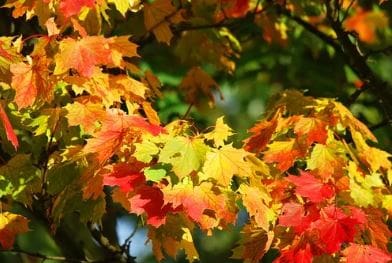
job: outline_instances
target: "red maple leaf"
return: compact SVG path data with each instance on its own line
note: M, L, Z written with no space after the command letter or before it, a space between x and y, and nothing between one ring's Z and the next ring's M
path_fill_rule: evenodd
M316 208L310 206L305 216L305 209L303 205L292 202L284 204L281 213L279 217L279 225L290 227L293 227L295 232L299 234L307 230L311 223L318 219L319 219L319 214Z
M137 164L131 163L133 164L127 163L119 163L114 166L112 172L107 174L103 174L103 184L110 186L119 186L121 191L127 193L135 190L139 186L145 183L145 179L144 174L140 172L141 166Z
M325 144L328 136L327 135L327 123L319 119L312 117L294 116L293 115L292 120L294 123L294 131L297 135L299 137L305 136L307 141L307 144L310 145L315 142L317 142L321 144Z
M94 7L95 1L96 0L62 0L60 3L60 10L64 16L68 18L79 13L83 7L87 7L90 8Z
M224 7L223 12L224 12L224 16L232 18L236 18L244 16L248 11L249 9L249 0L223 0L222 2Z
M313 257L313 255L309 244L305 244L307 245L303 248L291 247L290 249L282 251L281 256L273 262L280 263L312 263Z
M167 213L174 211L171 204L164 205L163 194L160 189L154 186L150 186L144 185L138 189L138 193L136 195L129 199L131 206L131 212L135 213L139 215L146 213L147 217L147 223L155 227L158 227L165 224L166 218Z
M2 106L0 104L0 118L2 122L6 133L7 139L11 142L15 149L16 151L19 145L18 140L18 139L15 133L7 115Z
M342 243L347 242L352 242L357 232L357 226L362 226L362 217L358 218L345 214L341 209L334 206L335 205L331 205L322 209L320 215L321 215L320 219L316 221L311 224L311 228L317 232L320 240L317 244L321 250L329 254L337 252L340 248Z
M324 184L319 180L313 176L310 172L300 171L300 176L295 176L291 175L287 177L287 180L292 183L296 186L296 193L304 197L308 197L310 201L317 203L330 198L334 195L334 189L329 184Z

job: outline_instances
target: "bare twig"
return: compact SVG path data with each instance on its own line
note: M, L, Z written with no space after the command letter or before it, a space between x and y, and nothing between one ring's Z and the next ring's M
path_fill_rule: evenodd
M341 21L342 23L348 16L349 12L355 1L356 0L351 0L351 1L348 6L345 12Z
M373 131L386 126L390 125L390 126L392 125L392 121L387 119L375 125L370 127L370 130Z
M356 89L355 92L352 93L349 98L346 104L348 105L346 106L349 106L354 103L363 92L369 89L369 85L368 84L364 84L360 89Z
M189 105L186 112L184 114L181 119L183 119L183 120L187 118L190 113L193 106L193 103L189 104Z
M382 49L376 50L372 50L367 53L366 52L365 58L369 58L367 57L378 54L382 54L391 55L392 53L392 46L387 46L389 47L386 47Z
M129 253L130 245L132 241L132 239L136 233L138 228L139 221L139 217L137 217L137 222L136 220L135 226L131 233L130 234L125 240L122 246L121 247L122 251L129 256L130 256Z
M88 263L95 262L93 263L100 262L102 261L90 261L82 259L69 258L61 256L55 256L45 255L38 252L33 252L22 250L23 249L13 248L15 249L7 250L0 250L0 253L5 253L22 254L27 255L31 257L39 258L45 260L54 260L68 262L72 262L85 263L90 262Z

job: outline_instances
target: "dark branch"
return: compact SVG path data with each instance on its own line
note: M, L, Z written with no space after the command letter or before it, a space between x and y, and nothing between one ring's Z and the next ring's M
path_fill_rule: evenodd
M69 258L61 256L54 256L46 255L36 252L32 252L23 250L16 248L9 250L0 250L0 253L12 253L28 255L28 256L42 259L47 260L54 260L68 262L76 262L80 263L95 262L93 263L102 262L100 261L89 261L81 259Z
M355 102L363 92L369 89L369 85L368 84L364 84L360 89L356 89L355 92L352 93L349 98L346 104L348 106L349 106Z
M282 14L294 21L303 27L308 31L319 38L320 39L327 44L333 47L336 51L340 52L341 50L339 44L330 36L320 31L315 27L304 20L300 17L294 15L288 10L283 8L283 9L279 10L283 13Z
M389 125L390 126L392 125L392 121L390 120L386 120L382 121L382 122L375 125L371 127L370 128L371 131L377 130L378 129Z

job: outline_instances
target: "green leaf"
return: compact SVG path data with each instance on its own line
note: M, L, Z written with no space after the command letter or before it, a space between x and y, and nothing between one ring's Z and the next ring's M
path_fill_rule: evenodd
M169 138L167 142L161 151L159 157L159 162L167 163L172 165L174 172L180 179L188 175L192 172L198 170L205 159L208 148L204 143L203 139L197 138L189 138L178 136L179 137Z
M40 170L32 164L31 160L30 155L23 154L19 154L14 157L6 164L0 167L0 197L10 195L16 200L27 204L31 204L32 200L32 193L38 192L40 189Z
M164 178L166 175L166 170L164 169L155 169L150 167L144 170L144 175L145 175L147 180L155 182L160 182L162 178Z

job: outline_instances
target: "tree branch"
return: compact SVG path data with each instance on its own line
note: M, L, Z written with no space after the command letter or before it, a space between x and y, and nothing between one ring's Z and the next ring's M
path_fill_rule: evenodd
M369 88L372 92L377 98L386 115L386 119L392 120L392 104L388 102L392 101L392 90L385 81L382 81L371 69L366 62L366 57L361 54L354 43L352 43L347 32L343 28L341 23L333 18L333 11L331 5L330 0L326 0L327 17L332 28L335 32L338 38L341 50L347 63L351 68L359 77L363 81L368 84Z
M392 121L390 120L385 120L375 125L370 127L370 130L373 131L386 126L390 125L390 126L392 125Z
M300 25L308 31L319 38L320 39L327 44L333 47L337 52L341 52L341 50L339 44L330 36L320 31L315 27L304 20L300 17L293 15L290 10L283 8L279 10L281 11L281 13L290 19L294 21Z
M15 249L7 250L0 250L0 253L14 253L27 255L31 257L39 258L45 260L54 260L68 262L87 263L94 263L103 262L101 261L90 261L81 259L69 258L61 256L55 256L45 255L37 252L33 252L22 250L23 249L13 248Z
M349 98L346 104L348 106L349 106L354 103L363 92L369 89L369 84L364 84L360 89L356 89L355 92L352 93Z

